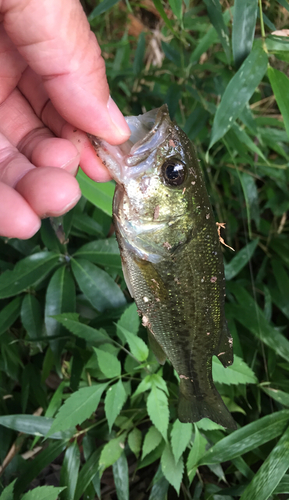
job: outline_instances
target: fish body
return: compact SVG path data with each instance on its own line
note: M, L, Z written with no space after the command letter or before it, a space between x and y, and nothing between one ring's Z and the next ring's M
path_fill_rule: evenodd
M162 107L139 116L126 118L132 132L130 140L122 146L112 146L100 139L90 137L98 155L106 165L117 183L113 205L114 222L121 255L123 270L128 288L137 305L144 326L148 327L150 344L159 362L163 364L167 356L180 377L178 415L180 422L196 422L205 416L226 427L235 428L235 423L215 387L212 378L212 356L216 355L225 367L233 363L232 339L228 330L224 312L225 282L222 254L215 221L202 172L191 143L183 131L170 120L167 106Z

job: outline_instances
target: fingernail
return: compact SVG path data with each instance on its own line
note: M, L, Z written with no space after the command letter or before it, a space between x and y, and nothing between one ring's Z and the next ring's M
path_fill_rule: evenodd
M110 95L108 100L107 107L111 120L118 130L120 134L126 138L128 138L131 134L130 130L121 112L111 97Z
M61 168L65 170L74 176L76 176L77 172L78 172L80 157L80 153L78 153L75 157L66 162L65 164L61 165Z

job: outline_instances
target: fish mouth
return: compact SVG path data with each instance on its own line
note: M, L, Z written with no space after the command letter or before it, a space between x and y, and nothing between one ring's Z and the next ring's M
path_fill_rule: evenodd
M170 119L167 104L138 116L130 116L125 118L128 125L131 131L131 136L126 142L118 146L113 146L101 139L91 135L88 136L99 157L110 172L115 181L120 184L126 184L130 179L135 178L153 166L156 153L160 145L167 139L170 129Z

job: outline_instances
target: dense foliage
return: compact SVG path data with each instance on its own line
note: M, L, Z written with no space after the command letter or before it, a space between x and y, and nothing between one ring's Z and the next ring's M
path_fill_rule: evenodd
M72 500L102 498L165 500L174 498L211 500L288 498L289 490L289 403L288 342L289 296L289 249L287 213L289 209L289 81L287 75L289 39L270 33L288 27L289 11L287 1L223 0L117 2L113 0L104 0L95 8L92 1L83 3L103 50L112 95L125 115L138 114L167 102L172 116L194 143L203 168L217 221L227 224L221 234L229 248L223 246L227 284L226 314L234 342L235 362L226 371L217 360L213 359L213 374L217 387L238 425L237 431L229 432L206 418L196 424L182 424L176 418L178 378L168 361L161 369L148 347L146 333L124 283L118 249L111 224L111 205L114 183L96 184L80 172L78 177L84 196L75 208L62 219L44 220L40 232L28 241L0 239L0 417L1 499Z

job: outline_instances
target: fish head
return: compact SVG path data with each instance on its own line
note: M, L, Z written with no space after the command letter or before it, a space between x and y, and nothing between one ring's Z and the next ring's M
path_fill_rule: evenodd
M198 191L202 193L203 177L191 143L185 133L170 119L167 105L138 116L127 117L126 119L131 131L131 138L120 146L113 146L101 139L91 136L90 139L98 155L108 169L120 188L119 198L121 198L123 210L125 210L128 218L137 220L141 223L170 222L182 217L185 225L185 217L191 217L193 211L201 202L198 198Z

